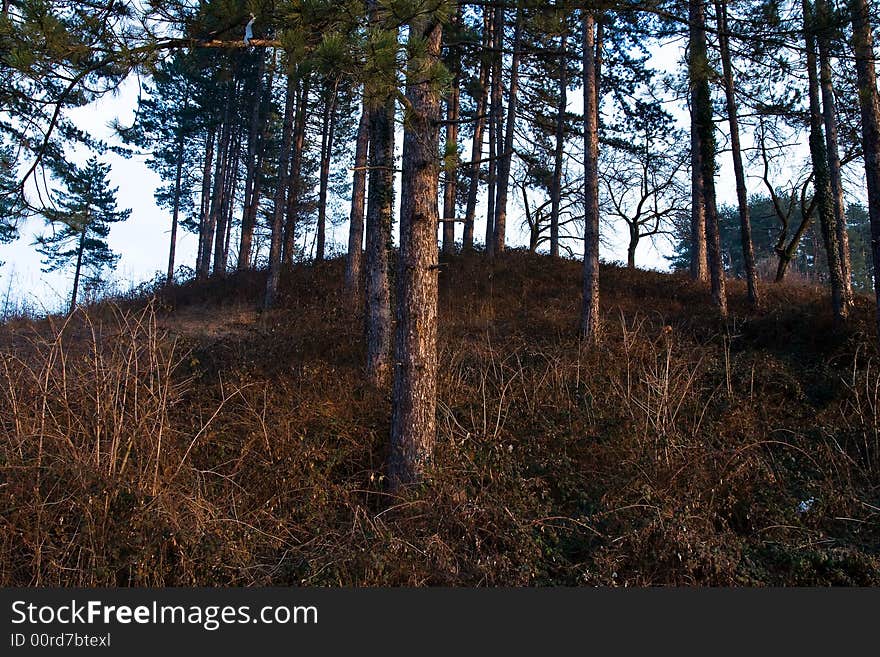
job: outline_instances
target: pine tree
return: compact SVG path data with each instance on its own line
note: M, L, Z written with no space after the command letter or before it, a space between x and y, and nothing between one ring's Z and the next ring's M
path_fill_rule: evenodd
M107 241L112 224L125 220L130 216L131 210L118 211L116 205L116 188L111 188L107 179L110 169L110 164L101 164L96 157L91 157L84 167L74 167L65 176L66 190L61 192L57 209L45 210L45 216L55 230L52 235L39 237L36 242L38 252L44 256L44 273L65 269L73 269L73 282L69 312L73 312L76 308L81 278L90 286L99 283L104 269L114 269L119 257L110 248Z

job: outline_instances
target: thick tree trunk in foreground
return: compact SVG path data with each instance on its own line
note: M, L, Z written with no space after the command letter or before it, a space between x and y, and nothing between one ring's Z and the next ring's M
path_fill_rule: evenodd
M400 230L400 254L398 266L393 402L389 478L392 488L418 481L433 452L436 432L437 322L437 268L436 228L439 217L437 201L440 164L438 158L438 122L440 101L437 81L428 74L439 60L442 26L434 17L420 16L410 24L410 34L425 40L425 53L409 62L406 93L410 106L404 134Z
M880 326L880 100L878 96L871 26L869 20L868 6L866 0L850 0L850 7L853 30L853 48L856 62L862 129L862 137L868 198L868 206L871 229L871 242L874 271L874 289L877 302L878 324Z
M740 222L740 229L749 303L756 308L760 303L758 280L752 236L750 211L741 149L733 67L729 44L729 37L727 21L727 0L716 0L715 4L716 8L719 46L722 62L723 78L730 135L730 143L733 161Z
M350 308L355 309L360 307L360 287L362 275L362 256L364 225L364 219L369 139L369 112L364 102L359 125L356 144L352 188L352 198L350 214L349 235L345 275L345 286Z
M568 66L567 55L567 46L568 34L564 31L561 37L559 64L560 69L559 90L559 102L557 108L554 161L554 167L551 191L550 238L550 255L555 258L559 258L559 218L561 202L562 175L563 171L565 139L565 120L567 109Z
M583 83L584 105L585 203L584 263L583 274L583 296L580 331L583 338L595 343L599 338L599 210L598 177L598 140L597 73L595 55L595 20L592 14L583 12Z
M848 314L840 263L840 250L838 241L827 154L822 126L822 117L819 98L820 94L817 70L815 32L815 18L809 0L803 0L804 33L806 52L810 117L809 145L814 179L814 192L828 264L831 289L832 307L836 323L844 322Z
M269 268L263 308L268 309L273 307L277 300L282 264L282 244L286 203L285 195L288 187L288 167L291 149L295 100L296 94L296 75L292 70L288 75L285 97L285 106L282 130L282 140L277 171L278 176L274 208L269 257Z
M508 92L508 104L503 147L499 155L499 160L497 184L497 195L493 233L494 246L492 252L496 254L504 251L506 243L506 228L507 208L511 167L512 163L517 109L518 103L519 69L524 11L520 1L517 7L512 47L510 82Z
M700 184L702 188L701 200L705 218L706 248L713 303L717 306L721 317L727 318L727 307L726 290L721 248L714 179L716 150L713 117L713 110L709 82L710 70L708 62L704 12L700 0L689 0L690 46L689 77L692 88L692 106L691 110L692 128L698 139Z

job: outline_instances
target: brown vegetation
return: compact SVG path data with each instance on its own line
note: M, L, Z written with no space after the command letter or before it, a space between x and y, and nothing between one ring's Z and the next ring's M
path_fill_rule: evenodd
M859 296L845 333L834 333L824 292L797 286L767 286L764 312L750 311L743 282L730 282L730 320L725 331L701 284L673 275L603 266L602 339L597 349L579 343L581 265L509 250L490 264L478 255L457 257L440 273L440 367L436 454L423 486L390 495L384 477L390 428L390 389L377 390L363 379L362 321L346 304L341 259L285 271L276 309L259 314L266 274L252 272L166 289L150 298L95 305L64 320L12 321L0 328L0 585L412 585L879 584L880 580L880 373L874 341L871 301Z

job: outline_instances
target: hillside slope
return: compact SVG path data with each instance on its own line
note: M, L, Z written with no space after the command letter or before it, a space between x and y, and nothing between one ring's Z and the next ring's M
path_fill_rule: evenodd
M749 313L741 284L731 282L731 319L726 328L717 322L706 291L683 276L602 267L603 342L597 350L579 344L575 332L580 302L580 265L513 251L489 268L480 257L457 257L441 272L439 433L436 459L427 484L398 498L387 493L382 472L389 426L389 390L373 390L362 379L361 319L342 305L342 261L298 266L283 277L280 309L264 315L256 311L265 279L259 272L165 290L152 297L100 304L65 320L13 321L0 328L0 509L0 584L5 585L400 585L880 584L880 381L870 299L860 298L848 329L834 333L824 290L768 285L766 310Z

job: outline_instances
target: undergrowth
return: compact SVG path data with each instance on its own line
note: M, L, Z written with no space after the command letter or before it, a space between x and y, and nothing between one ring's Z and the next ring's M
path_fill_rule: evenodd
M481 258L457 257L441 273L440 382L437 453L425 483L398 496L388 493L383 474L390 415L389 390L373 390L362 378L361 318L343 300L341 260L286 271L280 309L263 315L257 310L265 275L255 272L99 304L63 318L9 320L0 330L0 585L149 585L880 585L880 373L869 299L860 298L846 332L833 332L825 293L814 288L766 285L764 310L748 311L742 286L731 281L732 320L719 324L704 289L681 276L603 267L603 335L597 349L580 344L576 336L580 283L579 264L511 251L490 267Z

